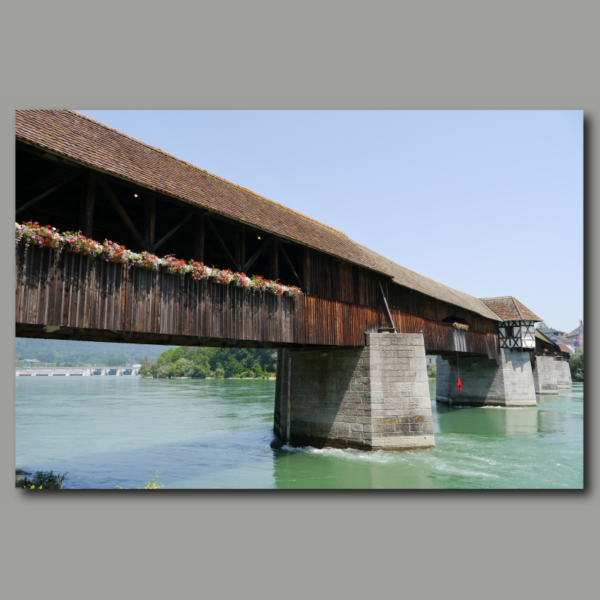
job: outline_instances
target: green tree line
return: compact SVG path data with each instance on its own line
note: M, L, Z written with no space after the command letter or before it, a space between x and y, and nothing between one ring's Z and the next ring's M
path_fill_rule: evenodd
M184 377L199 378L213 377L218 378L266 378L275 376L277 351L265 349L249 349L233 348L227 349L196 347L176 347L162 353L154 364L147 356L142 359L140 373L143 377L166 378Z
M569 361L571 372L571 377L573 382L584 382L584 353L583 348L571 354Z
M146 356L155 361L161 353L173 346L128 344L105 342L91 342L67 340L55 340L16 338L16 366L24 366L23 359L36 359L43 363L48 363L58 366L76 366L80 364L115 366L140 363L142 357Z

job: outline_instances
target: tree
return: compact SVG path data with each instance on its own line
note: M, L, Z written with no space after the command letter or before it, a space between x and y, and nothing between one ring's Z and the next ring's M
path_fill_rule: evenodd
M145 356L140 359L140 370L139 372L142 377L150 377L152 374L151 370L151 366L152 364L147 356Z
M548 329L552 329L544 322L546 321L542 321L537 324L537 329L543 330Z
M126 359L122 357L112 357L106 360L106 366L110 367L125 366L126 364Z
M571 372L571 377L573 382L584 382L584 353L583 348L571 354L569 361Z

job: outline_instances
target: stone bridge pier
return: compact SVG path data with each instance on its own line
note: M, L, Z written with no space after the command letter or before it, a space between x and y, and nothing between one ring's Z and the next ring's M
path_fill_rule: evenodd
M493 406L537 406L536 391L529 352L514 350L500 349L500 355L497 362L486 357L455 357L445 360L438 356L437 366L436 400L454 405ZM458 391L457 384L459 376L462 384L462 391Z
M553 394L559 394L557 375L557 370L555 366L559 363L550 356L537 356L535 359L533 371L533 376L536 394L542 395Z
M571 373L570 369L569 362L565 360L555 360L554 365L556 373L557 381L557 385L558 389L570 389L572 382Z
M292 446L335 447L371 450L398 450L433 447L434 441L431 405L427 376L423 334L372 333L366 335L366 347L353 349L279 350L278 355L274 424L274 431L281 441Z

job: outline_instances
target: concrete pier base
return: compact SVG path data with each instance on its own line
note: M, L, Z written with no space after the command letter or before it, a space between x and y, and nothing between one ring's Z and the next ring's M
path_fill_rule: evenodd
M437 373L436 400L459 406L537 406L536 395L529 353L512 350L500 349L499 363L486 357L454 357L448 360L437 358ZM457 384L459 375L462 383L462 391L458 391Z
M555 360L554 365L557 381L557 389L570 389L572 383L570 367L568 361L560 360L559 361Z
M278 357L274 425L274 431L282 442L295 446L357 448L367 450L398 450L433 447L434 441L431 406L427 376L423 334L366 333L366 347L344 350L278 350Z
M536 356L533 371L533 376L536 394L540 395L553 394L558 394L557 373L555 366L556 362L553 357L547 356Z

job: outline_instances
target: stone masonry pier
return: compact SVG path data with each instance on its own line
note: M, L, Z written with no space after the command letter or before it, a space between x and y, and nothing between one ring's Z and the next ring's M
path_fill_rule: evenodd
M536 406L536 394L529 353L516 350L500 349L500 355L497 362L486 357L461 357L444 360L438 356L437 368L436 400L454 405L493 406ZM462 383L462 391L458 391L457 384L459 376Z
M558 394L557 372L555 366L557 363L552 356L537 356L534 363L533 376L536 394L542 395L551 394Z
M557 379L557 389L570 389L572 382L571 373L570 369L569 362L564 360L554 360L554 366L555 370Z
M321 350L278 350L274 430L281 441L292 446L337 447L370 450L397 450L434 447L434 440L430 397L427 376L423 334L367 333L365 348Z

